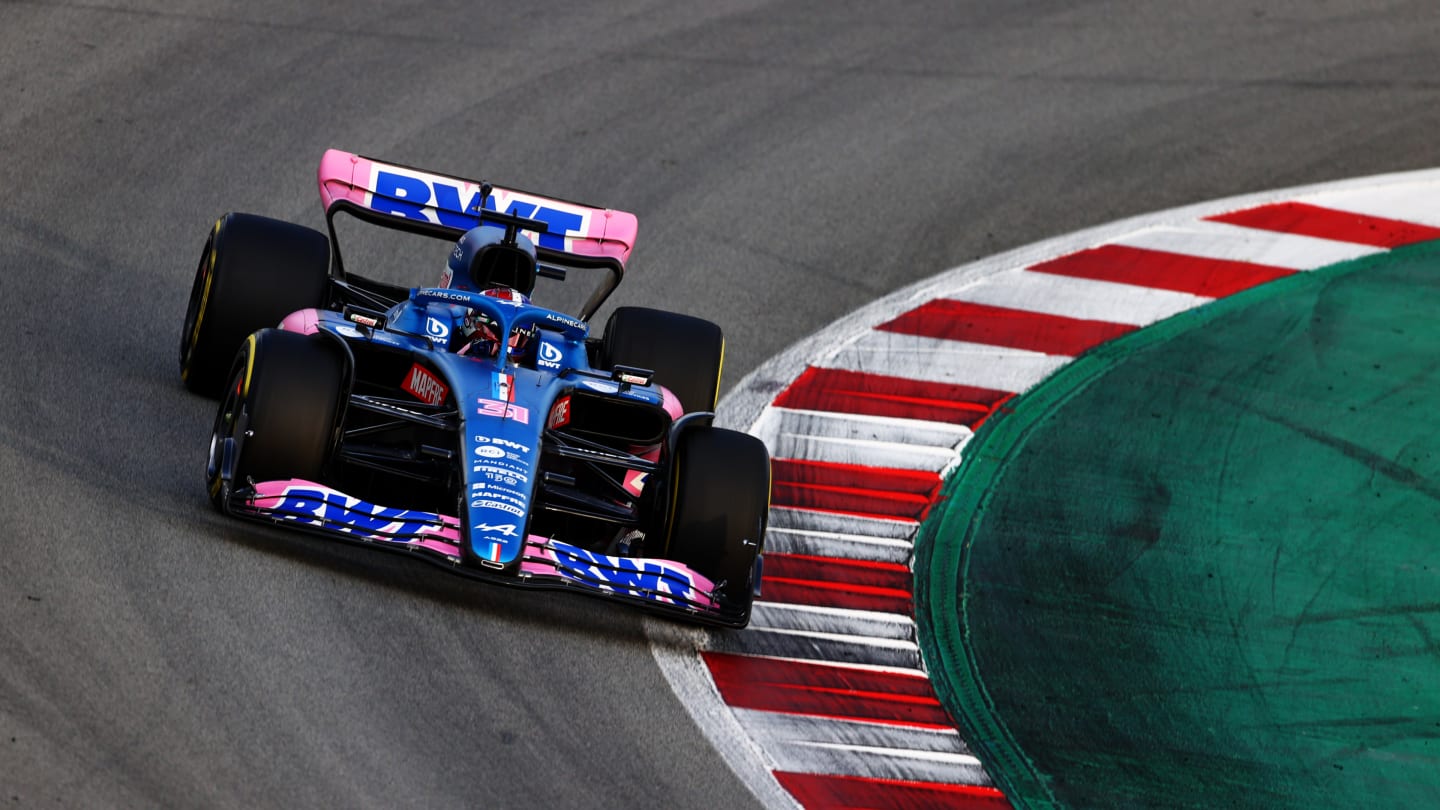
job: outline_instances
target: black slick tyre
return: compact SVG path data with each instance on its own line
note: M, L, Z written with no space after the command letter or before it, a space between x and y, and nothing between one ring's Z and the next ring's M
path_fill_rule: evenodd
M762 440L741 432L706 426L683 430L675 447L671 485L672 503L666 542L662 557L684 563L716 583L725 621L736 626L747 625L755 586L756 561L762 551L770 499L770 457Z
M236 357L215 421L206 476L213 504L223 512L231 492L255 482L296 478L319 482L337 443L343 401L348 398L343 353L323 336L305 335L274 329L263 329L245 338Z
M185 385L194 392L213 397L220 395L234 355L245 338L257 329L274 326L295 310L323 306L327 297L329 273L329 240L323 233L291 223L250 214L229 213L217 221L206 242L192 286L180 342L180 371Z
M666 387L678 398L686 412L712 411L716 405L724 354L723 333L719 326L707 320L677 313L639 307L620 307L613 312L606 324L603 339L603 363L606 368L623 365L648 369L654 372L654 382Z

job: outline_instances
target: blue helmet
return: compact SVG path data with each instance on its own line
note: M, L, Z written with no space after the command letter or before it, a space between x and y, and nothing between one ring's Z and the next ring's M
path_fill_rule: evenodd
M447 262L446 286L475 291L498 287L512 288L527 296L532 293L536 282L536 250L531 240L522 234L515 234L512 241L506 240L506 229L490 225L481 225L466 232L457 242Z

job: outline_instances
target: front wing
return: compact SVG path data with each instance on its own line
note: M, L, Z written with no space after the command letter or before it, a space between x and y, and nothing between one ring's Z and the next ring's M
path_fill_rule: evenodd
M749 617L736 611L727 611L718 598L719 590L711 580L683 564L671 560L604 555L536 534L527 537L517 570L501 571L464 565L461 550L461 525L454 516L375 505L321 484L300 479L259 482L252 491L238 491L227 505L229 514L303 529L330 537L414 554L464 575L514 586L572 589L618 599L655 611L679 615L689 620L725 626L743 626Z

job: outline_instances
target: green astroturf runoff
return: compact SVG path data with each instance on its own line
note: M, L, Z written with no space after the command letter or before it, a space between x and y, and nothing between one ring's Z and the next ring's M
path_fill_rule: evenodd
M980 430L921 537L916 564L917 607L924 653L941 698L1016 808L1440 808L1440 243L1430 242L1264 285L1102 345L1017 400Z

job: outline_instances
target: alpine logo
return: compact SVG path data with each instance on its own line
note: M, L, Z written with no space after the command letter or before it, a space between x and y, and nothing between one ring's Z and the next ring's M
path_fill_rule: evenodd
M548 321L568 327L583 334L588 330L588 326L585 322L559 313L551 312L547 312L543 317Z
M513 537L517 535L518 531L516 524L495 524L481 523L474 526L473 531L488 534L499 534L509 537Z
M413 364L402 385L402 389L429 405L439 405L444 401L448 393L447 386L423 367L418 364Z

